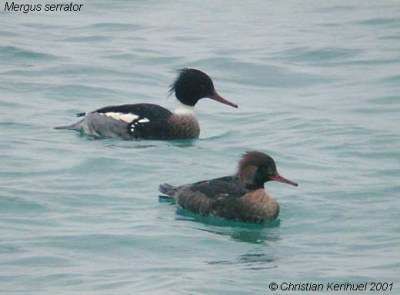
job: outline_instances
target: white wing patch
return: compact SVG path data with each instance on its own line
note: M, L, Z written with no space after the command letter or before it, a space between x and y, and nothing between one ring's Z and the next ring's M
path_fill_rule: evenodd
M127 123L131 123L139 118L139 116L131 113L126 113L112 112L108 112L103 114L106 116L117 120L123 121ZM144 120L142 119L138 121L141 122L139 121Z
M130 126L130 131L133 133L135 130L135 126L136 128L139 124L143 123L141 124L145 123L149 123L150 121L149 119L144 117L145 118L143 118L139 120L133 121Z
M123 121L129 124L130 124L130 131L134 133L135 126L136 128L138 124L149 123L150 121L148 118L144 117L141 118L137 115L130 113L110 112L106 112L108 113L101 113L101 114L114 119L116 120Z

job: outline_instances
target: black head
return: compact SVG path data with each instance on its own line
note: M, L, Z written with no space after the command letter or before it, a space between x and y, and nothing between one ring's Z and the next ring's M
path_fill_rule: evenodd
M199 70L195 69L188 68L184 68L179 71L179 75L175 81L170 87L170 93L174 92L177 99L182 103L186 105L193 106L201 99L207 97L218 101L225 104L235 107L237 107L237 105L230 102L219 96L214 87L213 81L211 79L207 74Z
M254 189L263 188L265 182L270 181L277 181L297 186L298 184L287 179L279 175L276 166L275 162L270 156L258 151L250 151L243 155L243 156L239 163L238 171L238 175L243 184L249 189Z

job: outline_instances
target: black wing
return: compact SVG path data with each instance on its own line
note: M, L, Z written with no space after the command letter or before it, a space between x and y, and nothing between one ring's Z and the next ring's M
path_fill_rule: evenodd
M105 107L94 111L98 113L110 113L108 112L127 114L132 114L138 117L128 124L128 132L132 138L155 139L169 139L169 130L168 120L172 114L169 110L158 105L143 103L141 104L130 104Z
M237 176L227 176L223 177L210 180L198 182L187 186L193 193L198 192L204 195L210 199L216 199L220 197L238 198L244 195L247 191L241 184Z
M216 213L222 216L228 216L223 212L231 210L232 212L236 212L238 207L240 197L244 195L247 191L241 184L236 176L227 176L224 177L182 186L177 188L174 197L179 205L184 208L193 212L198 213L203 215L214 214Z
M104 107L95 111L95 112L100 113L106 113L111 112L127 114L133 114L138 116L141 118L146 118L151 121L163 121L168 119L172 114L169 110L158 105L152 104L143 103L139 104L129 104L114 106L110 106Z

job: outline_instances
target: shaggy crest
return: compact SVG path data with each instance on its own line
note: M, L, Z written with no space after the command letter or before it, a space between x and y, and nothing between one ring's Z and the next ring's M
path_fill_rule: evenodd
M277 175L276 166L274 160L269 156L261 152L255 151L249 151L243 155L239 162L238 171L238 175L241 181L246 187L254 189L264 187L264 183L269 180L269 176Z
M260 167L261 166L272 166L275 171L276 169L276 165L274 160L269 156L261 152L255 151L249 151L244 154L239 162L238 172L240 173L242 171L246 168L250 166Z
M192 106L196 104L198 100L202 98L211 96L214 94L215 90L213 83L210 77L205 73L199 70L190 68L184 68L179 70L177 79L171 84L169 90L169 94L175 93L176 98L183 103Z

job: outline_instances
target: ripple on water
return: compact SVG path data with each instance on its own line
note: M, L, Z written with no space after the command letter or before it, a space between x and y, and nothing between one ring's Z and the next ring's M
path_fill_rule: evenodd
M5 61L10 62L10 60L17 62L34 62L39 61L46 62L58 59L58 57L51 54L44 53L36 51L25 49L19 47L11 46L0 46L0 62L1 60L3 64L4 62Z
M46 213L48 210L47 206L41 204L37 202L31 200L27 200L21 197L14 197L0 196L0 213L9 215L21 213L28 214Z
M246 269L253 270L273 269L278 267L275 262L275 260L273 256L269 254L261 253L248 253L239 256L236 260L220 260L208 261L207 263L211 265L233 265L236 267L241 267Z
M19 34L15 32L4 31L6 30L0 30L0 36L7 37L15 37L15 36Z
M66 42L88 43L105 42L110 42L112 39L112 37L99 35L87 35L89 36L70 37L62 39L61 40L61 41Z
M207 66L207 68L212 68L216 73L220 72L226 81L242 84L263 87L285 87L289 88L304 87L317 84L323 84L331 81L324 77L304 72L296 72L283 67L270 64L263 64L240 61L232 58L219 58L210 58L197 60L193 65L196 66ZM228 75L225 73L227 72L231 73Z
M114 32L115 31L128 31L132 32L143 29L144 27L140 25L136 24L129 23L105 22L101 23L98 23L86 26L80 27L79 26L79 31L86 30L92 34L93 34L93 31L107 32L108 31Z
M1 262L0 263L3 267L6 266L17 266L40 267L54 267L59 268L63 267L72 266L73 264L71 260L55 256L42 256L37 255L33 256L15 259L8 259L7 261Z
M399 85L400 81L400 75L389 75L391 76L387 76L379 81L376 81L376 83L386 83L391 85L395 85L395 86Z
M379 105L386 105L390 106L395 105L400 105L400 96L396 95L389 95L391 96L376 97L370 98L369 101L374 104Z
M357 22L357 24L362 25L376 27L376 26L387 27L399 27L400 25L400 19L398 18L392 18L388 17L386 18L382 18L376 17L378 18L372 18Z
M341 61L347 61L361 54L363 51L359 49L352 49L335 47L329 47L317 49L304 47L290 49L280 52L276 53L276 56L280 57L286 60L300 63L304 63L325 65L329 63Z
M106 98L110 99L115 98L126 97L130 95L123 91L107 87L97 86L93 86L82 84L62 84L60 85L49 85L44 91L47 95L51 97L66 98L70 98L71 96L82 97L89 97L98 99L101 98Z

